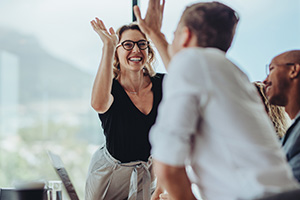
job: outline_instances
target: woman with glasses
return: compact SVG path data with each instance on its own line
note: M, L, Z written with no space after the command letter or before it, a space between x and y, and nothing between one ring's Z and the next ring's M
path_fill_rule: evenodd
M117 30L116 34L111 27L108 31L103 22L97 18L90 23L103 42L102 57L94 83L92 93L91 105L98 113L103 128L106 141L105 145L97 150L93 156L90 166L86 186L86 200L113 199L141 199L145 200L150 199L152 178L151 173L152 161L150 155L150 144L148 138L148 133L156 118L158 105L162 97L162 82L164 75L156 73L152 67L155 57L154 52L147 39L146 35L142 32L137 24L124 25Z

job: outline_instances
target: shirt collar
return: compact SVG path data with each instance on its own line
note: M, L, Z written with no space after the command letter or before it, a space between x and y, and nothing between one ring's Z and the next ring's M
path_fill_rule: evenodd
M300 111L299 111L295 118L292 120L291 119L292 125L294 123L296 119L300 117Z

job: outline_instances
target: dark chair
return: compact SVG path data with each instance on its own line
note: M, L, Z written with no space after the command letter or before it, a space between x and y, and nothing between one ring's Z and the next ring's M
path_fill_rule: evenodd
M0 200L15 200L19 199L19 197L20 191L17 190L13 188L0 188ZM47 190L44 190L43 196L43 200L47 200ZM27 200L27 197L26 198Z
M269 196L267 197L256 199L257 200L300 200L300 189L295 189L297 190L293 190L281 193L274 195Z
M17 194L15 190L16 189L10 188L0 188L0 200L16 200L17 198Z

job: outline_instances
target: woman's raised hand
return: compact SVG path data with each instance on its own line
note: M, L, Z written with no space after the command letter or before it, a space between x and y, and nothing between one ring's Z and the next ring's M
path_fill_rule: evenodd
M165 0L149 0L148 7L146 15L144 19L142 19L140 10L138 6L135 6L134 9L134 13L137 19L138 24L142 31L143 32L147 35L151 37L152 32L153 33L155 34L160 32L161 30L162 23L163 17L164 8L165 4Z
M94 21L93 19L91 22L91 24L94 30L100 37L104 44L105 45L111 45L115 47L116 47L119 41L118 37L115 32L113 28L109 28L109 32L107 29L104 24L102 20L101 20L96 17Z

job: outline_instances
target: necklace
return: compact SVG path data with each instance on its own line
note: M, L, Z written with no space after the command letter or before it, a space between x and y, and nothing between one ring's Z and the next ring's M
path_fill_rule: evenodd
M139 92L135 92L129 91L125 89L126 91L127 92L131 94L137 95L138 93Z

